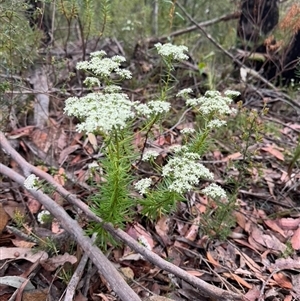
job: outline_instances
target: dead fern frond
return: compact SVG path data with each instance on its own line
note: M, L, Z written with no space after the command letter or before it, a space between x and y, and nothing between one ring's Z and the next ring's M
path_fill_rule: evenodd
M280 23L279 28L285 31L287 31L285 30L292 31L293 34L299 33L298 32L300 29L300 5L297 4L293 4L286 14L282 21Z

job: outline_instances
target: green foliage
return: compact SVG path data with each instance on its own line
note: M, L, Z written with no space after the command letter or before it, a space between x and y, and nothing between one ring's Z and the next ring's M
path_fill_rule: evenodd
M23 3L23 1L2 1L0 4L0 59L0 67L5 74L9 75L13 75L32 64L33 60L37 57L37 52L42 36L40 32L31 29L28 21L25 16L28 6Z
M132 141L128 137L128 133L125 138L124 133L115 131L114 136L107 143L107 149L105 153L105 158L101 162L101 166L104 172L105 182L99 183L98 188L99 193L91 196L92 206L91 205L92 210L106 222L110 222L119 227L123 227L125 222L129 221L132 214L132 207L134 204L133 200L129 195L129 189L132 182L132 177L130 173L131 169L131 164L133 160L132 155L133 152L132 147Z

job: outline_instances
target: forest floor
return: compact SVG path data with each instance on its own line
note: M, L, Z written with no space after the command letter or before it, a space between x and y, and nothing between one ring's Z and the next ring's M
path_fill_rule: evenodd
M141 217L137 207L134 221L123 230L135 239L144 236L156 254L186 271L190 274L227 291L241 294L248 300L300 300L300 178L299 165L295 164L289 172L289 167L300 133L299 111L282 98L283 90L274 91L249 84L238 85L232 81L232 86L218 85L222 91L240 89L243 107L238 108L237 102L232 105L239 109L237 116L229 121L226 129L214 133L206 155L202 159L202 163L214 172L216 182L233 195L234 205L230 210L232 225L224 238L218 234L226 225L214 215L218 205L197 192L187 195L189 203L180 203L176 211L155 221L151 221ZM58 219L50 219L44 223L39 222L38 216L44 209L40 202L22 187L3 177L0 186L0 281L1 285L0 300L63 300L70 279L84 255L81 248L61 226ZM63 107L66 96L61 93L52 93L51 98L51 108L49 126L42 129L27 124L23 115L18 121L19 129L7 131L6 136L16 149L28 162L51 175L61 185L82 200L87 200L97 187L91 186L89 164L100 158L101 139L75 132L74 121L63 114ZM149 292L176 300L210 300L189 284L149 262L124 244L108 247L104 253L124 277L133 290L143 298ZM161 155L157 158L162 164L170 154L170 147L182 143L181 129L187 127L197 128L197 121L192 111L186 112L179 100L172 100L172 116L157 129L147 147L157 149ZM135 83L126 83L125 91L132 100L150 99L158 83L159 68L154 59L142 58L129 60L129 66L137 79ZM106 281L105 275L101 275L89 260L74 292L74 301L93 300L119 300ZM188 65L184 65L175 70L174 90L190 87L203 93L205 89L203 84L204 78ZM85 230L90 220L57 193L50 193L53 200L64 208L69 215ZM2 162L15 171L20 172L18 165L7 154L1 153ZM259 140L249 125L249 117L254 111L258 112L255 122L259 127ZM27 285L14 285L8 276L27 277ZM136 134L134 145L138 150L142 147L144 138ZM139 176L147 175L147 165L138 170ZM69 83L70 90L80 88L78 82ZM261 114L263 108L268 108L267 114ZM205 187L206 183L201 181L199 187ZM95 181L102 181L99 173ZM300 103L299 94L294 100ZM244 134L248 134L246 141Z

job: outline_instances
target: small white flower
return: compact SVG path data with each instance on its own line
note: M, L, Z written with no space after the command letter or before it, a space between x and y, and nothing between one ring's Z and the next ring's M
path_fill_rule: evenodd
M176 96L176 97L180 97L187 98L189 94L193 93L193 90L191 88L187 88L185 89L184 89L178 92Z
M196 99L187 99L186 102L188 105L195 106L199 106L199 110L202 114L206 116L210 116L212 114L223 115L227 115L231 114L235 112L235 110L230 108L229 105L232 101L231 97L223 96L217 91L207 91L204 96Z
M162 169L162 176L166 177L170 177L172 182L168 187L170 191L174 191L178 193L183 193L190 190L198 183L200 178L213 179L213 174L205 167L201 163L196 162L200 157L198 154L189 152L184 153L176 153L174 157L170 159L166 165Z
M218 199L227 198L227 196L225 190L216 184L214 183L211 184L202 190L203 193L209 197L213 199Z
M138 113L143 115L147 117L147 118L151 116L152 115L156 115L168 112L169 111L171 106L169 102L163 101L150 101L146 104L137 103L136 102L135 107Z
M217 119L213 119L215 120L212 120L208 123L207 128L208 128L212 129L221 127L225 125L226 125L226 121Z
M152 249L152 248L150 244L147 239L143 236L139 236L137 239L137 240L140 244L146 248L151 251Z
M131 78L131 72L127 70L124 70L120 68L122 61L123 63L126 59L124 57L120 56L114 56L111 58L103 57L106 55L105 51L96 51L98 52L91 53L91 57L89 61L78 62L76 68L79 70L84 70L93 72L96 75L103 78L107 78L114 72L122 77L122 78L129 79Z
M38 188L38 182L39 178L36 175L32 174L30 175L25 179L24 184L23 184L26 189L31 190L37 190Z
M42 210L42 211L38 213L37 218L37 219L40 224L44 224L49 218L51 215L51 213L50 212L46 210Z
M240 92L232 90L228 90L224 92L224 95L231 98L234 98L240 95Z
M86 77L86 78L83 83L88 86L92 87L93 86L98 86L98 87L100 86L100 82L98 78L92 77Z
M191 128L183 128L180 132L183 134L191 134L195 132L195 129Z
M148 105L152 111L153 114L158 114L165 113L169 111L171 106L169 102L163 101L150 101L149 100Z
M153 150L148 150L143 154L142 159L142 161L149 161L150 159L154 159L159 156L159 153Z
M99 165L96 161L92 161L94 162L88 164L88 169L94 169L99 167Z
M171 43L167 43L163 45L160 43L158 43L154 45L158 51L158 54L164 57L173 59L178 61L187 60L188 60L189 57L183 52L188 52L188 48L186 46L180 45L181 46L172 45Z
M107 53L103 50L99 51L96 51L90 54L91 57L96 57L101 58L107 55Z
M147 104L137 103L135 103L135 107L137 112L142 115L146 116L147 118L151 116L152 112L152 111Z
M145 194L150 186L151 186L152 182L152 179L150 178L145 178L140 180L134 184L135 189L138 190L141 195Z
M115 85L109 85L107 86L103 89L105 93L117 93L121 91L123 89L119 86Z

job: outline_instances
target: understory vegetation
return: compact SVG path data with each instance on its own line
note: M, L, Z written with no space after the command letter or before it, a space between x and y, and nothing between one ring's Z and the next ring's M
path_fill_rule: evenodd
M268 36L269 40L259 41L266 52L262 55L251 53L252 41L241 50L237 33L243 2L236 0L216 1L194 0L177 1L157 0L63 0L19 1L11 0L0 2L0 130L13 147L27 162L10 153L5 141L0 141L0 206L3 222L0 226L0 248L26 248L44 252L61 263L42 263L42 269L57 289L53 293L59 299L70 288L69 284L76 268L75 262L96 245L123 272L128 268L132 274L123 277L138 296L145 297L142 287L159 295L178 296L191 301L191 295L183 295L180 287L163 268L156 269L145 253L136 256L117 232L126 233L143 247L194 276L232 293L239 300L273 300L280 295L283 300L297 300L300 290L294 287L294 272L299 270L300 230L299 176L300 138L300 60L292 79L284 78L289 69L271 79L263 76L270 67L266 57L273 55L277 58L297 39L300 29L299 4L291 0L280 4L279 24ZM85 272L89 290L78 286L76 294L91 300L119 300L110 291L115 289L107 278L90 277L88 267ZM63 230L64 221L56 204L84 231L83 239L90 239L90 249L79 242L76 232ZM48 208L37 196L50 198L55 206ZM5 260L10 257L1 258L10 276L15 273ZM293 33L286 34L286 24L293 26ZM25 176L21 186L15 173ZM2 233L9 236L9 240L1 240ZM277 292L270 297L274 286Z

